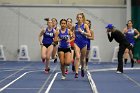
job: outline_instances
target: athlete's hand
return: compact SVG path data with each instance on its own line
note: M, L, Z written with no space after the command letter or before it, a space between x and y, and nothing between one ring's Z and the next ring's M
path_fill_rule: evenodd
M108 34L110 31L108 28L106 32Z
M78 31L82 33L82 29L80 28L78 28Z

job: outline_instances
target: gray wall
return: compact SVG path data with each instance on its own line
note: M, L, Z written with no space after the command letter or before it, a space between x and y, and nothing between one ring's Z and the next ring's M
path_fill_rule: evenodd
M99 46L101 57L101 61L106 61L104 62L110 61L113 55L113 51L114 47L119 45L115 42L110 43L107 38L105 26L109 23L113 23L118 29L122 29L125 25L126 19L126 7L124 6L112 7L114 6L78 6L80 7L72 6L25 6L19 6L5 7L1 6L0 9L0 44L4 45L4 50L6 57L7 60L17 60L17 49L18 49L20 45L24 44L28 46L29 54L30 57L32 61L36 61L40 60L40 46L38 40L38 35L40 31L41 26L45 24L44 18L46 17L50 17L50 18L54 17L58 19L59 20L62 18L66 18L70 17L71 18L76 22L76 14L80 12L84 12L86 16L86 18L91 20L92 22L92 27L94 30L95 35L95 39L96 40L92 41L92 46L95 45Z
M125 0L0 0L0 3L7 4L79 4L77 5L81 4L85 4L84 5L86 4L95 5L123 5Z

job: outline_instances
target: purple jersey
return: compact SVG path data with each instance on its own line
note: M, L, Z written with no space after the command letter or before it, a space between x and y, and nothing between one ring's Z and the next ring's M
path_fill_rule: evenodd
M49 32L47 27L46 30L43 36L43 38L42 43L45 44L52 44L54 36L54 29L50 29L52 30L50 31Z
M62 33L60 29L59 32L58 38L59 37L60 38L59 47L60 48L70 48L70 42L67 42L68 39L70 39L69 32L68 34L68 29L66 29L65 33Z
M135 35L135 31L134 30L136 29L128 29L128 30L125 34L125 36L128 42L132 44L133 46L135 44L134 35Z
M81 34L82 33L78 31L78 28L81 28L85 33L86 31L84 27L84 23L80 26L77 25L79 24L76 24L75 29L75 42L77 46L81 49L87 45L87 39L85 35Z

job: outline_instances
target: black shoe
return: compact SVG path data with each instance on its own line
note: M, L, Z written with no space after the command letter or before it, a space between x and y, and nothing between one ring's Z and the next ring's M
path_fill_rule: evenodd
M81 69L81 76L84 77L85 73L84 74L84 69Z
M78 78L78 73L75 73L75 78Z
M45 68L45 73L49 73L50 69L49 66L46 70Z
M55 60L54 58L54 63L58 62L57 61L57 57Z

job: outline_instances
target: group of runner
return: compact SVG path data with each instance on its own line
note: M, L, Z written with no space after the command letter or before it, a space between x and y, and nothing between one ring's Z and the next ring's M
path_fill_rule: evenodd
M58 23L56 18L48 19L50 18L45 18L45 19L47 23L47 27L43 27L39 35L39 40L41 47L41 56L42 62L46 64L45 68L45 72L48 73L50 70L50 58L53 58L55 63L57 61L57 57L59 57L60 63L60 67L62 74L62 78L60 79L64 79L66 78L66 74L68 74L68 68L71 63L72 65L72 69L75 73L75 78L78 78L79 66L80 64L81 66L81 76L84 77L85 71L88 67L87 63L88 63L90 47L90 40L93 40L94 38L94 34L92 30L91 29L91 21L86 19L84 14L82 13L78 13L76 17L77 21L73 26L72 20L71 18L63 19L60 20L60 28L58 27L57 26Z
M94 40L94 34L92 30L91 29L91 21L85 18L85 17L84 13L78 13L76 17L77 21L74 25L71 18L63 19L61 19L59 23L60 24L60 28L56 25L58 25L58 22L56 18L52 18L52 19L47 18L43 19L47 22L47 27L43 27L39 35L39 40L41 47L41 58L43 63L45 63L45 71L47 74L50 70L50 60L51 58L54 59L54 63L58 62L57 61L57 57L59 57L60 63L60 67L62 74L61 80L62 79L66 79L66 74L68 74L68 69L70 64L72 64L72 69L74 73L75 71L75 78L78 78L79 66L81 66L81 75L83 78L85 74L85 70L88 69L88 62L90 50L90 41L93 40ZM118 60L117 74L118 73L123 73L123 58L126 65L129 56L130 54L131 63L131 67L135 66L134 65L133 50L133 48L135 44L135 39L139 37L140 35L137 29L133 28L133 24L131 20L129 20L126 26L122 32L114 28L113 24L108 24L107 27L106 25L108 38L110 42L114 39L119 43ZM111 31L111 35L109 34Z

